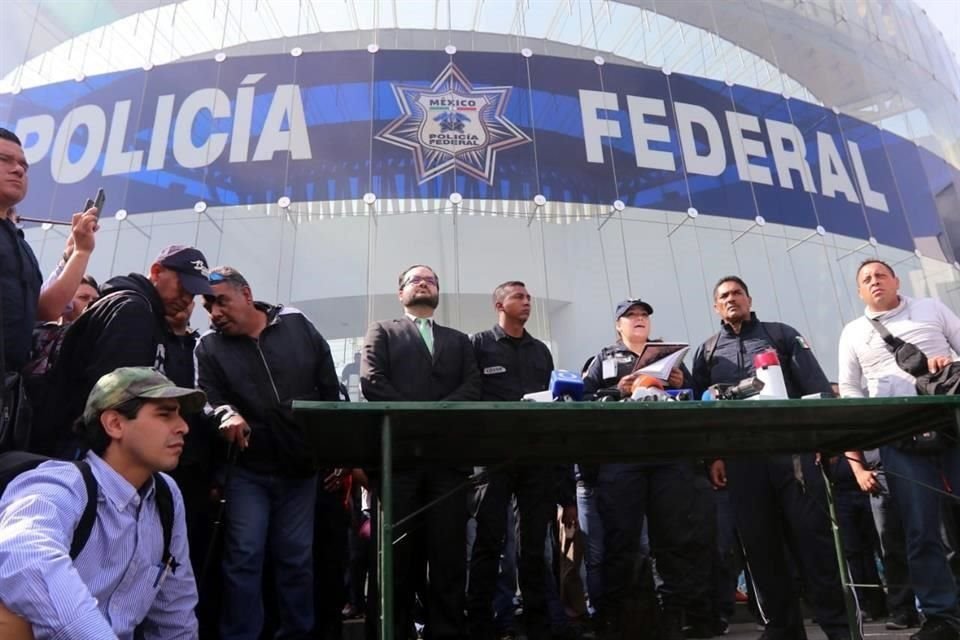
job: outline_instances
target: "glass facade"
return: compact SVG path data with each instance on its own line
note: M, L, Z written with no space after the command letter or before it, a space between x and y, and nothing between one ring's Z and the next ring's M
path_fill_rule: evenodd
M960 72L932 23L911 3L850 0L503 1L186 2L150 2L131 13L131 3L17 3L12 15L21 39L0 45L0 124L21 132L31 163L31 193L19 209L24 215L63 219L102 184L109 199L89 272L98 277L145 270L163 245L193 243L215 264L230 264L245 273L257 297L302 308L332 342L338 365L349 362L369 321L399 315L396 274L410 263L430 263L442 279L439 321L472 333L496 322L489 294L502 280L523 279L536 298L530 331L550 344L560 365L574 370L613 338L613 307L623 297L642 297L654 306L654 336L699 343L717 329L710 294L717 278L736 273L747 281L760 318L788 322L806 335L830 377L836 376L836 342L843 325L861 312L853 275L860 260L875 255L895 266L906 294L936 296L960 311L960 195ZM64 239L58 227L34 226L26 231L45 269L56 264Z

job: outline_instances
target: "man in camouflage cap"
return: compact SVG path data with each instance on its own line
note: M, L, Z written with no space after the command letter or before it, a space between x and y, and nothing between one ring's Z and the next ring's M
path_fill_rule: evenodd
M117 407L136 398L144 400L177 399L179 403L181 415L201 411L205 401L205 393L196 389L177 387L164 375L151 368L145 367L122 367L101 377L89 395L83 415L84 425L93 422L105 411Z
M178 387L157 371L144 367L123 367L101 377L93 387L80 422L90 448L81 462L48 461L13 478L0 497L0 633L5 638L36 637L133 638L137 629L143 630L145 639L194 640L198 635L196 615L197 589L190 564L182 494L174 481L164 473L177 466L188 427L181 414L201 409L206 399L201 391ZM91 501L91 482L96 483L96 520L80 550L75 549L75 534ZM33 635L13 634L11 621Z

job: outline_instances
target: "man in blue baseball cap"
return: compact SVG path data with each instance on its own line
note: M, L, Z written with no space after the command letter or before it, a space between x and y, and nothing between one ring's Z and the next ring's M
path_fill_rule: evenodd
M35 437L39 451L51 455L71 458L76 443L68 427L82 414L85 398L100 377L120 367L139 366L151 367L165 374L179 386L194 387L194 372L192 352L182 349L170 323L190 308L195 296L212 292L208 280L208 262L197 248L181 245L170 245L161 250L146 276L135 273L111 278L100 288L101 297L83 313L67 332L56 364L51 372L47 390L37 408L39 433Z

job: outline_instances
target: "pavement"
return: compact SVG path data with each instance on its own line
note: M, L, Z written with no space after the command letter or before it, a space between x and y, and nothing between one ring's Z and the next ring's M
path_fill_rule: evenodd
M885 628L884 623L880 622L869 622L864 625L864 640L908 640L910 635L918 630L914 629L902 631L890 631ZM728 634L724 636L716 636L715 640L759 640L762 631L752 622L738 622L730 625ZM344 640L364 640L364 630L363 619L346 621L344 627ZM826 640L826 636L819 627L807 621L806 630L808 640Z
M908 640L910 635L918 630L917 628L901 631L890 631L885 628L884 621L870 622L864 624L864 640ZM729 640L758 640L762 632L754 623L735 623L730 626L729 633L724 637ZM826 640L826 636L818 626L808 621L805 626L808 640Z

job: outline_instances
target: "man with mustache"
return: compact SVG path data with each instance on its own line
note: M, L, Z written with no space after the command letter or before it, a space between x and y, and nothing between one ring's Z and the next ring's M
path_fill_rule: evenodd
M891 334L918 347L928 358L928 370L935 372L952 364L951 351L960 353L960 318L941 302L931 298L911 298L899 293L900 282L891 266L877 258L862 262L857 272L858 293L865 304L864 314L846 325L839 340L839 384L842 397L884 397L916 395L916 378L900 369L873 320L879 322ZM925 619L922 628L911 636L911 640L956 640L960 635L960 612L957 589L940 536L942 498L928 487L952 487L954 494L960 486L960 453L954 432L939 434L941 445L932 450L923 451L913 439L880 447L880 456L890 496L904 526L910 583ZM875 495L881 491L879 472L864 466L862 451L847 452L851 467L862 490Z
M829 640L839 640L850 637L829 522L824 483L812 452L798 455L742 456L714 460L710 468L711 480L716 488L727 487L752 577L756 585L761 609L768 621L764 634L765 640L802 640L806 637L799 598L792 580L786 550L788 546L802 576L816 619ZM714 308L721 320L720 331L701 345L694 358L693 377L697 396L713 384L734 384L755 375L753 356L773 349L777 352L789 398L820 392L832 394L831 386L805 339L795 329L783 323L761 322L751 310L752 302L746 283L736 275L722 278L714 287Z
M66 429L82 412L86 396L100 377L121 366L152 366L182 387L194 387L194 370L192 354L173 347L179 340L169 325L170 320L188 308L195 296L212 292L207 280L208 266L204 255L194 247L171 245L164 248L151 265L147 277L136 273L112 278L101 287L101 296L75 321L66 334L35 424L43 430L35 439L41 452L67 458L76 457L76 441Z
M222 265L209 273L212 292L203 299L214 329L200 337L195 350L198 386L205 391L214 410L220 435L242 452L225 485L226 519L223 565L223 603L218 638L222 640L257 640L264 625L263 568L266 559L273 566L279 629L274 637L292 640L306 640L322 636L314 633L315 617L313 553L315 509L318 498L318 471L302 430L292 416L292 400L338 400L339 384L328 343L304 314L294 308L255 301L248 281L234 268ZM335 474L328 481L338 485L340 474ZM329 591L319 594L330 600ZM337 614L343 603L334 604Z
M197 591L189 560L182 495L175 482L166 474L178 464L188 428L183 416L200 410L205 402L204 394L191 388L178 387L160 373L145 367L120 368L100 378L91 391L77 426L87 450L82 462L48 461L11 479L0 499L0 636L6 640L61 638L115 638L121 640L195 640ZM84 524L91 498L95 503L94 519ZM86 537L77 543L80 529L86 527Z

